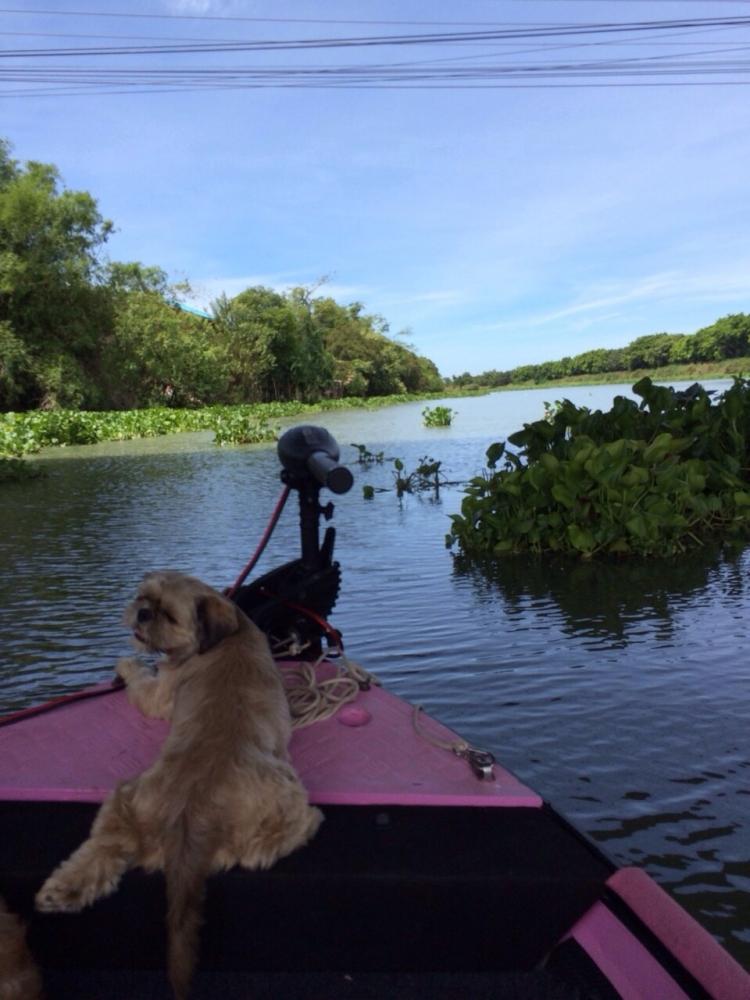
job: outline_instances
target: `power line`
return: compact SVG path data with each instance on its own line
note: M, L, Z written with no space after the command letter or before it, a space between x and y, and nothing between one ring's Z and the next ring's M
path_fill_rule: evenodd
M677 79L700 74L717 77L729 74L750 74L750 58L742 56L750 46L739 46L727 50L733 57L720 60L704 58L701 52L686 60L664 56L567 62L486 64L477 66L456 65L435 67L428 64L319 67L242 67L174 69L45 67L0 69L0 80L59 82L68 84L71 80L96 84L140 82L195 85L201 83L208 85L257 82L285 84L290 82L322 86L344 82L388 85L398 83L407 85L416 82L469 82L476 84L507 78L549 79L564 80L579 77L659 78L668 75Z
M705 35L750 27L750 17L734 16L519 26L481 30L367 35L302 39L201 40L167 39L156 45L118 45L0 50L0 80L11 86L2 96L23 96L80 93L116 93L112 87L129 88L131 93L144 93L144 85L154 90L241 89L262 87L295 88L467 89L524 86L595 86L646 85L744 85L750 63L739 55L748 46L724 44L727 40L706 40ZM297 66L192 66L131 66L119 59L116 69L94 64L70 66L69 58L80 57L111 61L111 57L269 54L285 52L334 53L338 50L362 50L427 48L443 53L447 46L495 46L521 42L536 42L532 47L448 56L349 65ZM690 37L691 51L650 55L604 55L600 58L518 62L508 57L575 48L606 48L624 44L671 43ZM49 63L56 56L67 65Z
M115 11L68 10L0 8L0 14L37 15L52 16L97 17L113 19L126 19L216 22L295 24L329 24L394 25L452 25L456 26L485 25L495 25L508 22L467 20L443 20L367 19L264 17L253 16L147 13Z
M118 46L0 50L0 58L44 58L52 56L153 55L217 52L285 51L298 49L369 48L388 46L410 46L492 42L509 39L556 38L572 36L613 35L683 29L750 26L750 16L724 18L711 18L629 22L592 23L536 27L508 28L483 31L446 32L392 35L375 35L282 40L278 39L188 42L177 42L154 46Z

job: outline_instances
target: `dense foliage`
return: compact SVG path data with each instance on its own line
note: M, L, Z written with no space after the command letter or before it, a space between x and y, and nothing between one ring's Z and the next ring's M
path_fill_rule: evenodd
M315 297L310 289L296 288L287 293L280 293L267 288L254 287L229 300L222 298L214 306L216 336L232 360L227 373L230 401L294 399L315 400L330 394L367 397L406 393L440 392L444 382L433 363L387 335L389 326L381 317L365 314L360 303L342 306L329 297Z
M59 175L53 166L29 161L23 169L9 155L9 145L0 139L0 406L24 404L68 394L66 401L74 403L85 379L84 368L93 362L104 303L99 293L103 269L97 253L111 232L112 224L102 218L92 197L86 193L61 190Z
M492 370L476 375L464 373L448 380L455 387L484 387L497 388L508 385L554 381L579 376L600 376L612 372L632 372L663 367L750 357L750 316L743 314L728 315L692 335L660 333L638 337L624 348L596 349L558 360L520 366L506 371Z
M0 411L42 409L120 410L161 406L173 408L293 400L312 401L327 397L440 392L444 384L434 364L388 335L388 324L380 317L366 314L361 303L343 306L304 287L281 293L264 287L249 288L231 300L224 298L215 303L211 320L180 309L177 301L189 294L189 285L171 286L161 268L106 260L103 252L113 224L103 218L90 193L66 190L54 166L11 159L9 144L0 139Z
M601 553L672 555L710 538L747 537L750 533L750 381L739 379L715 401L697 384L683 391L657 386L646 377L632 387L641 402L617 396L609 412L591 411L565 400L548 410L545 418L527 425L507 439L518 451L507 450L505 441L491 446L487 453L490 472L470 482L459 515L454 515L448 540L468 556L501 556L509 553L574 551L586 557ZM503 469L492 472L502 458Z

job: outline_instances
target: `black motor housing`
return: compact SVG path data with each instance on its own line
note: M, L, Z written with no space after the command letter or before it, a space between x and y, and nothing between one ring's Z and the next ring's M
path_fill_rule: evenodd
M327 520L333 515L333 503L321 508L319 500L320 489L325 487L338 494L346 493L353 485L353 476L346 466L339 464L340 451L337 443L326 429L310 425L301 425L284 432L278 443L278 454L282 465L281 480L289 487L298 491L300 509L301 556L238 589L234 597L236 603L269 637L273 644L293 641L306 647L303 655L315 658L321 653L321 639L325 634L331 642L335 635L322 620L330 614L338 597L341 581L340 565L332 559L335 540L335 528L327 527L321 545L319 539L319 523L321 515Z

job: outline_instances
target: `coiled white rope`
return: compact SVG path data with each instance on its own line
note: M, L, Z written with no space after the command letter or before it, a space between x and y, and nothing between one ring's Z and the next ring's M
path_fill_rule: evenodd
M291 715L293 729L300 729L331 717L344 705L355 700L361 690L379 682L374 676L346 657L341 650L336 663L329 661L334 668L334 676L318 679L317 669L329 654L323 654L314 662L299 661L283 670L284 682Z
M344 655L343 650L339 648L337 662L333 663L325 652L314 662L296 661L293 666L286 666L282 672L291 716L293 729L300 729L331 717L344 705L355 700L361 691L374 684L379 685L377 678ZM478 779L493 780L495 756L487 751L477 749L461 738L451 741L443 740L425 730L419 721L424 710L417 704L413 709L412 722L416 735L433 745L467 761ZM318 667L326 660L334 669L334 675L322 679L318 678ZM302 650L295 643L285 647L283 654L275 651L276 657L298 655Z

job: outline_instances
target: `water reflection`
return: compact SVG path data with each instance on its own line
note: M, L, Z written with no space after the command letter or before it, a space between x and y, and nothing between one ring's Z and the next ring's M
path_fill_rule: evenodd
M667 641L674 636L674 628L685 628L685 622L676 616L690 597L709 604L715 597L742 599L747 595L747 574L744 567L743 548L708 546L682 558L669 560L583 561L572 558L545 559L530 557L509 557L495 562L485 562L458 557L454 560L455 577L472 582L478 601L485 601L493 595L500 596L509 614L524 612L530 606L553 605L561 618L563 631L570 636L602 637L615 642L624 642L646 623L653 628L659 641Z

